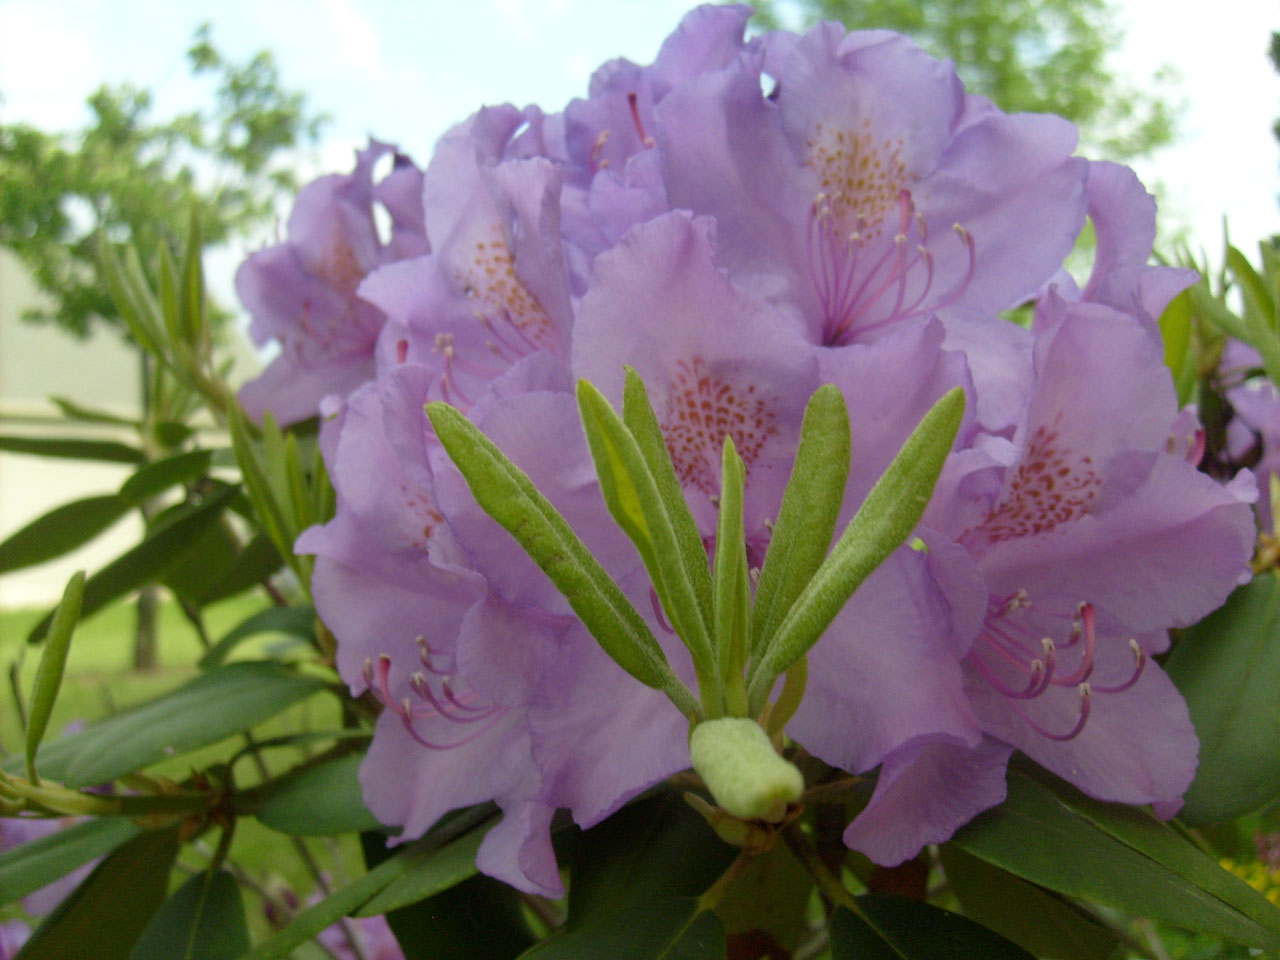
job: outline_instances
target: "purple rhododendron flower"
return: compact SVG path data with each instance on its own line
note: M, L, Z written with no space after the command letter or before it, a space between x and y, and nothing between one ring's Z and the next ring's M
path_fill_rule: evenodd
M31 936L31 928L21 920L12 920L0 923L0 960L12 960L16 957L18 952Z
M8 850L40 839L79 822L79 818L47 818L9 817L0 819L0 850ZM32 917L41 917L51 912L71 893L96 865L96 860L76 868L64 876L29 894L22 901L23 909Z
M841 524L850 518L926 411L953 386L965 388L969 408L919 534L872 574L809 653L809 686L785 733L825 762L858 774L880 768L876 791L844 838L882 864L901 862L1003 798L1006 761L1017 748L1094 796L1174 810L1194 771L1197 747L1183 701L1150 657L1165 648L1168 628L1188 624L1218 605L1248 570L1250 477L1222 486L1196 471L1198 423L1176 409L1153 321L1190 274L1149 265L1155 205L1128 169L1073 157L1075 129L1057 117L1006 114L963 90L951 64L929 57L901 36L823 26L745 41L746 7L693 10L649 66L612 61L561 115L507 106L485 108L446 134L421 180L421 205L408 202L409 176L383 201L399 230L385 249L364 228L373 190L368 169L309 188L295 238L245 267L256 296L288 302L271 334L296 344L280 359L277 405L306 414L328 390L321 443L338 498L335 518L301 536L296 549L317 555L312 587L318 612L338 639L337 666L354 693L369 691L384 705L360 778L371 811L416 838L448 810L492 799L504 812L477 855L481 871L547 897L563 892L549 832L557 808L587 827L689 763L687 716L608 658L543 573L476 503L422 411L427 400L456 405L534 481L646 618L678 676L692 681L690 656L668 625L638 554L606 513L571 389L583 377L618 404L626 365L641 374L694 520L710 551L716 538L722 441L730 436L746 467L745 518L749 565L761 564L795 454L806 401L825 382L839 386L849 408L853 450ZM360 313L344 322L351 351L296 319L303 277ZM1096 265L1082 289L1060 269L1088 215L1098 231ZM329 277L318 237L341 237L353 269ZM1031 331L996 315L1038 296ZM304 373L288 371L303 355L324 361Z
M241 389L240 402L255 420L269 410L280 423L291 423L315 415L320 400L329 393L346 394L374 374L373 348L386 317L356 293L361 280L379 265L422 254L428 249L421 206L422 175L408 158L376 140L359 154L354 172L345 175L333 174L314 181L300 191L288 222L288 242L250 255L236 274L237 294L253 318L250 333L257 344L278 341L281 351L264 372ZM379 237L373 215L377 202L391 217L391 236L385 245ZM378 159L392 153L393 170L375 185L372 174Z

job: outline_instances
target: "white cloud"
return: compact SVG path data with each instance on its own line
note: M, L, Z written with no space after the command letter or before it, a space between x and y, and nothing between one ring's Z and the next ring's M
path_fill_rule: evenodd
M79 125L84 118L86 96L101 82L102 66L88 34L83 28L71 25L65 12L60 16L50 5L12 1L0 4L0 112L6 122L27 122L48 129L69 129Z

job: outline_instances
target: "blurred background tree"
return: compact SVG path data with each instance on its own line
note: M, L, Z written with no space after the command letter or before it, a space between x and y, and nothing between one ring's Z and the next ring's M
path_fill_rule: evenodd
M30 309L25 317L36 322L54 322L73 335L84 337L100 322L125 331L98 272L96 238L100 231L112 242L132 243L146 259L152 257L162 241L175 248L186 233L192 208L198 212L207 246L215 247L235 236L245 236L272 218L277 200L297 190L294 160L299 147L315 143L325 118L309 112L304 94L284 89L272 54L264 50L245 63L230 62L214 47L207 24L198 29L186 56L193 76L211 75L215 82L210 107L163 120L153 118L153 92L126 85L101 87L87 99L92 119L82 130L51 133L26 124L0 125L0 244L12 250L31 272L52 307Z
M1080 126L1083 151L1123 161L1144 156L1174 140L1173 70L1164 67L1148 87L1139 90L1114 70L1110 60L1122 40L1115 9L1105 0L814 0L762 0L757 4L764 24L837 20L853 29L884 28L906 33L932 55L953 59L969 91L985 95L1006 111L1052 112L1068 118Z
M193 77L212 79L209 106L164 120L153 116L154 93L128 85L102 86L87 99L91 120L77 131L49 132L27 124L0 125L0 245L12 251L34 279L45 303L24 310L23 320L51 324L81 339L103 326L130 338L99 269L98 238L133 246L141 255L143 268L154 285L161 244L178 251L185 242L193 211L198 215L206 245L214 248L235 237L248 237L275 218L277 202L296 193L298 151L316 143L326 117L310 112L304 94L284 88L272 54L263 50L244 63L230 62L213 44L208 24L198 28L185 55ZM193 408L183 403L183 386L166 379L139 348L138 434L148 459L161 458L189 434L182 422ZM148 670L156 664L156 591L142 590L137 605L135 667ZM210 303L214 329L223 327L231 312ZM154 520L157 504L142 507L145 523Z

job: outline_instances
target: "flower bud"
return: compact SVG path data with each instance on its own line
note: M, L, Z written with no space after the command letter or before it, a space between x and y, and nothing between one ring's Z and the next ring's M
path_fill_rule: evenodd
M690 749L693 768L702 777L717 804L728 813L744 820L781 821L789 804L798 800L803 790L803 778L796 767L778 755L762 727L755 721L747 718L725 717L697 724L690 736Z

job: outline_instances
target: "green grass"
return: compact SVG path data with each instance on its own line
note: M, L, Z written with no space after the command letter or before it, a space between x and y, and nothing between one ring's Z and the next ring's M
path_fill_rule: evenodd
M147 701L181 685L198 673L196 662L204 649L197 633L175 602L166 599L159 606L157 669L140 674L132 668L134 609L130 603L116 603L84 621L76 629L61 690L50 721L48 739L55 739L69 723L90 723L113 712ZM6 756L22 752L25 736L13 689L15 681L24 703L29 701L42 647L26 645L25 635L48 611L43 609L0 611L0 680L7 692L0 700L0 751ZM317 887L293 840L247 817L238 822L229 859L258 885L277 896L287 886L305 900ZM332 729L340 724L339 707L334 697L319 693L254 729L254 736L263 739L309 730ZM356 838L307 839L306 846L331 883L339 885L363 872L363 864ZM147 772L181 781L195 771L225 761L245 743L242 737L233 737L195 752L158 763ZM205 608L205 631L214 641L247 617L269 605L260 595L244 594ZM214 828L185 849L179 861L188 869L203 869L219 836ZM266 633L237 647L231 659L252 659L267 656L290 638ZM272 773L280 773L305 757L298 748L268 750L264 759ZM269 932L260 898L246 890L246 907L256 942ZM250 785L260 778L252 762L245 758L234 765L238 786ZM0 908L0 919L21 915L14 906ZM175 870L174 886L188 874ZM299 950L297 957L320 956Z

